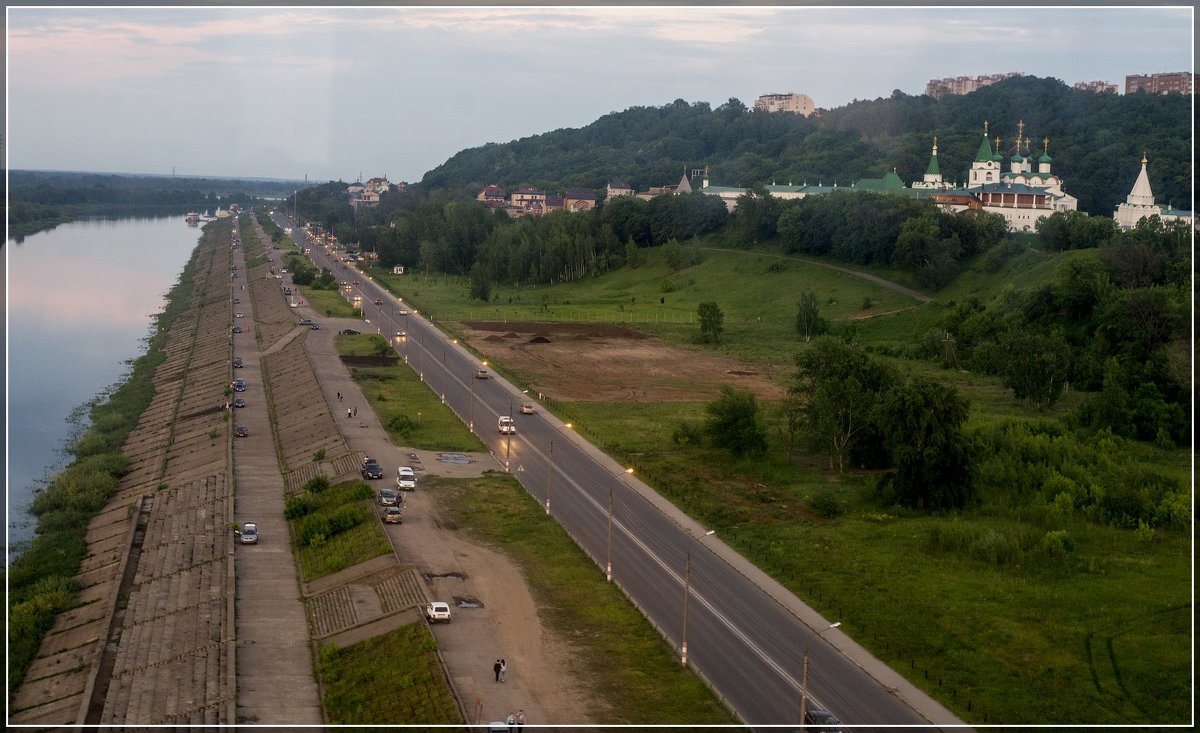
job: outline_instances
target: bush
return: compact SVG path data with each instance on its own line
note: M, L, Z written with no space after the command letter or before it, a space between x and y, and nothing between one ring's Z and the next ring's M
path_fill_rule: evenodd
M286 500L285 507L285 518L289 520L299 519L308 515L315 511L316 507L314 502L310 496L304 494L290 497Z
M702 424L695 422L681 421L676 424L671 437L673 442L678 445L692 445L699 446L703 444L704 438L704 428Z
M839 516L843 513L844 509L839 499L831 492L823 492L814 497L809 501L809 505L817 515L826 518L833 518Z
M321 514L310 514L301 520L298 527L298 535L302 546L321 545L331 536L330 520Z
M320 493L328 489L330 485L329 480L323 476L318 476L306 482L303 486L303 491L316 494L316 493Z
M396 433L403 437L408 436L415 428L415 423L406 415L397 415L389 420L388 425L388 430Z
M332 514L328 520L329 536L336 535L349 530L361 523L363 520L362 512L355 506L343 506Z

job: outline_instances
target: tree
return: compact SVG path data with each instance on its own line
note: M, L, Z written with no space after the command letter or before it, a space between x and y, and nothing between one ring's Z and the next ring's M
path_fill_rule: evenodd
M799 302L796 320L796 328L807 344L813 337L827 333L829 329L828 321L820 316L815 292L807 291L802 294Z
M713 443L728 450L736 457L747 455L759 455L766 451L765 431L758 418L758 406L754 394L748 390L737 390L727 385L721 385L719 399L705 406L708 417L705 430Z
M946 510L964 507L972 496L973 462L974 458L972 444L960 429L969 412L969 402L954 390L922 376L914 376L906 382L888 391L874 411L874 418L895 468L880 484L892 486L899 504L920 509Z
M1017 399L1030 400L1042 411L1058 400L1068 376L1071 362L1070 346L1058 331L1048 337L1021 331L1012 331L1002 343L1000 351L1007 357L1007 363L1003 376L1005 386L1011 389Z
M796 357L797 368L791 393L805 402L804 432L811 445L829 455L830 468L843 469L859 438L874 433L870 420L871 412L883 393L894 379L890 370L860 349L827 336L815 340L809 348Z
M471 297L486 303L490 301L490 284L481 267L477 266L472 269L470 277L470 287L469 292Z
M723 313L717 303L709 301L699 303L697 312L699 323L701 340L705 343L717 343L723 328Z

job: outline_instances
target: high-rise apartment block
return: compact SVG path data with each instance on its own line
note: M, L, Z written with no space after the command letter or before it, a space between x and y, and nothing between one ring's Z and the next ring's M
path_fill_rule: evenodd
M925 94L936 99L949 95L959 95L969 93L981 88L1009 78L1023 76L1021 72L1007 72L973 77L965 76L951 77L930 80L927 85Z
M1125 93L1129 94L1141 91L1150 94L1161 94L1176 93L1187 94L1192 93L1194 87L1192 74L1188 72L1169 72L1146 75L1127 75L1125 83Z
M805 116L810 116L815 110L814 102L808 95L797 93L777 94L776 92L759 96L754 105L754 109L770 112L788 112Z

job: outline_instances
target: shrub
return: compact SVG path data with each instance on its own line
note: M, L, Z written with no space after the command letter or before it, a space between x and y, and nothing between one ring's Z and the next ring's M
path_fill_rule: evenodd
M329 536L336 535L351 529L359 524L363 521L362 512L354 506L343 506L333 513L328 520Z
M703 425L697 422L687 421L680 421L676 424L671 437L673 442L678 445L702 445L704 440L704 429Z
M415 423L406 415L397 415L389 420L388 425L388 430L394 432L402 436L407 436L412 432L415 427Z
M330 520L321 514L310 514L302 519L299 524L298 531L299 538L302 546L322 545L331 535Z
M839 499L831 492L824 492L815 496L809 501L809 505L817 515L826 518L833 518L842 514L844 509Z
M315 504L309 496L304 494L290 497L286 500L285 507L285 518L289 520L299 519L312 513L316 508Z
M311 493L320 493L328 489L330 485L329 480L323 476L317 476L306 482L303 486L303 491Z

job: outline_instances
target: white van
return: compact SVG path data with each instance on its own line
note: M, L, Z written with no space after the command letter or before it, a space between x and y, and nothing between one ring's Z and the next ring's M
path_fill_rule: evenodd
M500 434L516 434L516 427L512 418L507 416L500 416L498 422L498 427Z
M407 466L402 466L397 469L397 479L396 483L398 489L406 491L413 491L416 487L415 474L412 468Z

